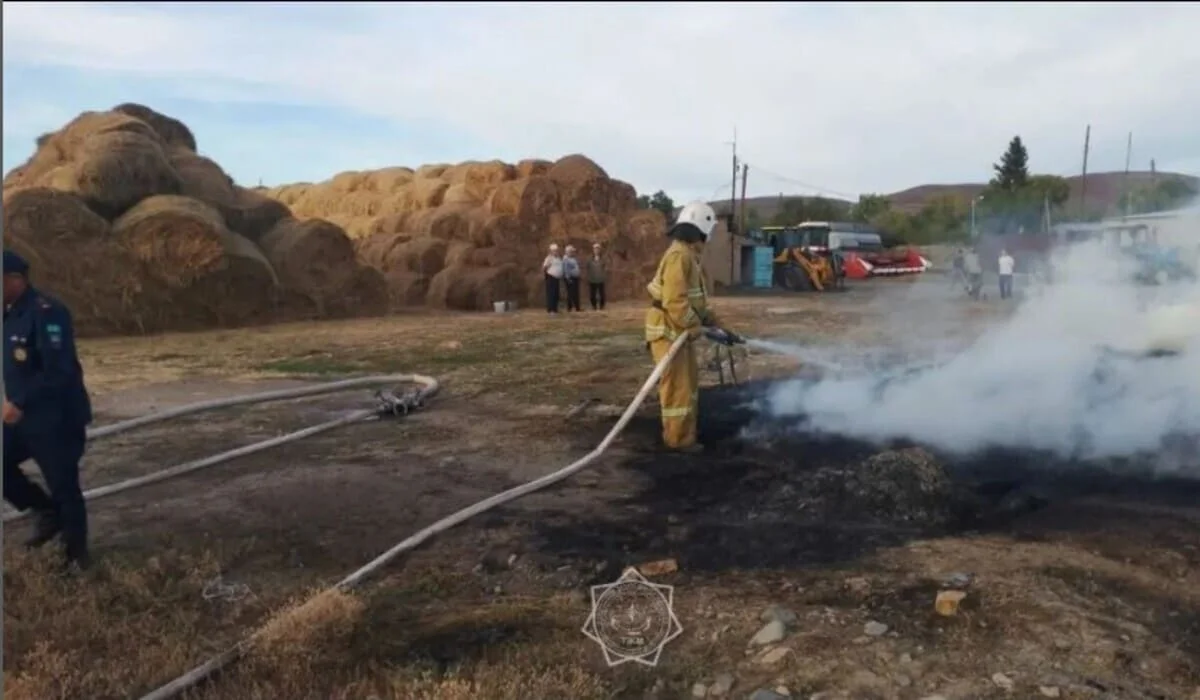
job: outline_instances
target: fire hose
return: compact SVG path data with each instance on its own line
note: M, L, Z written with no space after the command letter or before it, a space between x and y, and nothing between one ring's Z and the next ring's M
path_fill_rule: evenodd
M359 569L351 573L335 584L330 590L345 592L354 588L401 554L416 548L431 538L475 516L559 482L575 474L599 458L625 428L673 359L688 340L688 335L682 335L674 341L666 355L658 362L645 382L613 427L593 450L574 462L556 471L478 502L441 519L395 545ZM250 651L261 633L261 629L228 649L175 679L143 696L140 700L168 700L179 696L243 657ZM127 422L141 425L153 421L148 417ZM430 380L435 391L437 386L436 381ZM124 424L117 424L109 428L116 428Z
M180 476L241 457L357 422L393 415L403 415L422 406L425 400L434 395L440 388L436 379L421 375L395 374L356 378L293 389L278 390L194 403L120 422L89 431L88 438L94 440L125 432L150 424L190 415L238 406L314 396L365 387L411 383L420 385L421 389L400 395L388 390L377 391L375 396L379 404L376 408L359 410L337 419L263 441L171 467L160 471L88 490L83 495L86 502ZM8 523L24 519L30 512L13 512L4 513L2 521Z

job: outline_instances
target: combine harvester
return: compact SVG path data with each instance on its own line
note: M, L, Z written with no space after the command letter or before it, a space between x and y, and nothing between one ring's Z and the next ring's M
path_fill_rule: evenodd
M821 222L809 221L795 226L767 227L752 232L751 236L774 248L777 265L800 265L795 261L804 256L819 268L826 267L836 268L831 259L836 255L840 260L842 276L852 279L860 279L920 274L930 269L932 263L914 248L907 246L889 249L884 246L882 234L870 226L849 222ZM785 283L789 277L799 280L796 274L787 275L785 271ZM820 289L818 285L808 283L807 288ZM789 288L796 288L791 284L782 284ZM824 263L815 262L819 257Z

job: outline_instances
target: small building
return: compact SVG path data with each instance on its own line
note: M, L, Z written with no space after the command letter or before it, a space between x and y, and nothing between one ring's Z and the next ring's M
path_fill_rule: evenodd
M714 285L725 288L754 285L756 276L755 257L752 251L758 246L754 241L733 232L728 215L721 215L717 226L705 246L701 262L707 277Z

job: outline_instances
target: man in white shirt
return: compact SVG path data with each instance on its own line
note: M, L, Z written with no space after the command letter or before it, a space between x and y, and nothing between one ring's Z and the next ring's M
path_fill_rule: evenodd
M1015 266L1015 259L1004 249L1002 249L998 261L999 283L1000 295L1001 299L1008 299L1012 297L1013 277Z
M547 255L543 262L543 270L545 278L546 302L548 313L558 314L558 310L561 288L561 282L564 273L563 260L559 253L558 244L551 244Z

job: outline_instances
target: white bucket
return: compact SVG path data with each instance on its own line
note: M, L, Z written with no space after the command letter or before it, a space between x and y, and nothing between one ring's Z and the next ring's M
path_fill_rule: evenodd
M493 304L495 313L503 313L515 310L515 305L513 302L505 301L498 301Z

